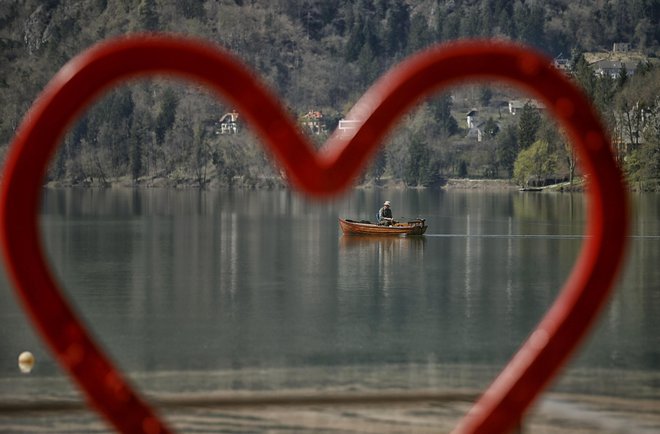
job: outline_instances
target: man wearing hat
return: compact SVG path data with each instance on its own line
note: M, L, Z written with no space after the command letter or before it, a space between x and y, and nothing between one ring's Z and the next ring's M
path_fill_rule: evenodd
M390 225L393 223L392 212L390 206L390 201L386 200L382 208L378 212L377 219L378 225Z

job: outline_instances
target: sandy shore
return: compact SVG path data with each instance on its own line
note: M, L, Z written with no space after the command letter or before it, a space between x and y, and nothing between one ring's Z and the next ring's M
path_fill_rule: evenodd
M340 433L352 434L375 433L449 433L471 407L477 396L481 393L479 384L488 384L493 372L493 367L437 365L393 365L375 369L369 366L304 368L300 369L244 369L237 371L174 371L133 375L133 381L143 388L149 401L177 432L216 433ZM559 434L571 433L586 434L648 434L660 432L660 400L653 386L660 378L659 372L608 371L608 376L625 384L625 390L617 389L616 396L610 394L611 385L594 382L593 374L602 379L602 374L589 369L572 371L562 379L554 390L544 394L523 421L522 433ZM0 379L0 433L112 432L106 423L88 409L65 377L21 377ZM585 382L593 386L590 393L565 392L579 387Z
M286 404L269 403L229 405L211 396L170 399L151 399L168 423L179 432L216 433L332 433L358 434L367 433L439 433L450 432L457 422L470 408L469 392L462 391L450 395L452 399L411 400L358 403L318 402ZM586 434L622 434L626 433L647 434L660 432L660 405L657 401L620 399L610 397L564 394L548 394L529 414L522 426L522 433L557 434L571 433ZM6 406L0 410L0 433L15 433L90 432L101 433L113 432L105 422L79 404L76 408L62 409L46 408L11 412ZM461 392L467 399L460 399Z

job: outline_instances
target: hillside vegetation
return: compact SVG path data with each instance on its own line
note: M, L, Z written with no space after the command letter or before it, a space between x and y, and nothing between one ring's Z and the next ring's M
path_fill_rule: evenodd
M4 156L19 123L45 84L62 65L86 48L107 38L143 31L157 31L195 36L226 47L254 69L282 99L296 119L313 110L323 113L326 130L312 137L319 146L357 99L383 72L410 54L430 45L467 37L493 37L510 39L534 46L552 58L566 58L569 73L589 94L611 131L617 157L635 187L657 189L660 172L660 66L656 66L660 43L660 3L656 0L554 0L550 1L462 0L275 0L271 1L119 0L3 0L0 9L0 146ZM236 134L220 134L218 120L232 108L196 86L155 77L118 86L98 102L70 129L45 181L68 184L105 185L119 181L127 184L264 187L284 184L279 169L273 165L246 124ZM433 97L406 116L358 182L375 185L387 181L413 186L435 185L450 177L510 178L521 184L541 184L557 180L573 180L579 173L579 162L552 120L526 96L508 87L476 82ZM614 77L595 74L594 54L606 58L614 43L626 42L632 49L619 62L636 59L631 71L624 70ZM512 100L521 104L513 115L508 106Z

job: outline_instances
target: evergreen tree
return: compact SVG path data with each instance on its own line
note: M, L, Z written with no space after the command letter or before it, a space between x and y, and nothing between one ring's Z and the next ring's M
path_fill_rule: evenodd
M199 187L204 187L207 181L206 176L206 169L208 161L208 153L205 144L205 133L202 125L199 125L195 128L193 141L194 153L192 160L192 167L194 176Z
M386 12L386 19L384 31L384 43L387 55L394 56L403 53L407 46L410 29L410 19L409 8L403 0L394 0Z
M143 175L143 167L144 143L148 135L148 127L145 123L144 119L144 115L136 115L134 121L130 139L130 172L134 183L138 181L139 177Z
M516 2L514 9L514 13L515 37L522 41L537 47L544 47L545 41L544 28L545 30L545 10L541 4L535 3Z
M445 24L446 14L444 10L439 3L441 2L438 0L438 4L436 6L435 22L434 35L434 39L437 41L442 41L445 33Z
M480 23L478 14L474 13L467 13L462 15L460 23L460 33L462 37L473 37L477 36L481 34L482 28Z
M159 25L159 19L156 5L155 0L142 0L138 8L138 16L139 30L154 31L158 29Z
M462 17L461 13L462 9L458 8L452 12L445 15L445 20L442 26L442 34L439 39L442 40L453 40L459 38L461 35L461 21Z
M442 135L446 137L456 134L458 131L458 123L451 113L452 103L451 95L447 94L442 94L432 99L429 103L434 120L436 124L436 130Z
M483 106L487 106L490 104L493 94L491 87L487 86L483 86L480 88L479 95L479 101Z
M369 48L375 57L382 57L384 53L381 40L380 40L377 22L374 18L369 18L365 21L364 28L364 42ZM406 41L407 37L403 40Z
M362 48L362 49L356 62L360 70L360 82L365 86L367 86L373 82L379 75L380 70L378 57L374 53L370 45L366 43Z
M434 41L430 33L427 23L427 18L421 14L417 14L412 17L408 42L408 51L412 52L421 50L429 45Z
M362 49L365 43L364 26L364 18L360 15L358 15L355 20L350 30L347 42L346 41L345 56L346 60L350 62L357 60Z
M606 75L597 79L593 82L594 90L593 101L598 109L604 114L611 110L613 100L616 89L615 81L610 75Z
M460 160L458 170L456 175L460 178L466 178L468 175L468 163L464 160Z
M530 145L536 141L536 135L541 123L541 118L538 110L532 104L528 102L523 107L520 113L520 117L518 125L518 144L520 149L523 150L527 149Z
M617 88L621 89L622 88L623 88L628 80L628 73L625 64L623 64L622 67L617 76L616 82Z
M500 130L498 125L496 121L491 117L489 117L485 124L483 128L483 130L485 134L488 139L491 139L496 137Z
M430 150L428 146L418 134L414 134L411 139L409 150L408 163L406 167L405 180L406 184L410 186L427 185L431 178L430 169L431 165L430 158Z
M648 61L639 61L636 67L635 71L635 75L638 77L642 77L644 76L653 70L653 64Z
M514 164L519 150L517 136L517 131L515 126L511 125L503 129L504 130L497 136L496 155L500 165L500 167L506 171L508 177L513 177Z
M368 174L370 177L376 181L380 181L382 176L385 172L387 165L387 157L385 149L381 148L377 153L369 167Z
M589 97L593 97L595 93L596 80L593 68L588 64L582 53L579 53L574 57L573 62L572 73L574 78L584 90Z
M155 121L156 125L155 124L156 139L159 144L163 143L166 133L174 124L178 102L178 98L173 89L167 88L162 96L161 108Z
M175 4L177 12L181 14L186 18L191 19L195 18L199 19L203 19L205 16L204 5L202 1L196 0L175 0Z

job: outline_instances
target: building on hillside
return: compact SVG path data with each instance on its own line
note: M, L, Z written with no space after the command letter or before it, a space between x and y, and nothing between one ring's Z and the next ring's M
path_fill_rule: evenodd
M570 72L571 67L570 60L564 57L563 58L563 54L559 55L553 59L553 64L555 68L565 72Z
M531 99L518 99L514 100L511 100L508 102L509 112L511 115L515 115L518 111L523 109L526 104L530 104L538 110L544 110L545 106L541 103L535 100Z
M481 142L484 140L488 121L486 121L479 119L479 113L476 109L472 109L466 114L466 118L467 132L466 137L467 139L476 140L476 142Z
M304 115L300 118L300 122L304 128L314 135L318 135L323 134L327 132L327 127L325 122L323 113L319 111L310 111Z
M613 44L611 51L606 51L590 52L584 53L584 57L593 70L595 75L601 77L608 77L615 78L619 76L624 68L628 76L634 75L637 71L639 64L649 64L651 60L643 53L634 49L630 43L622 42L618 42Z
M483 138L483 123L479 123L481 124L474 124L473 127L469 128L469 129L465 137L472 140L476 140L476 142L482 142Z
M601 77L605 77L608 76L612 78L618 77L623 69L625 68L627 75L630 76L634 75L637 67L637 62L612 60L604 59L595 62L591 64L595 74Z
M226 113L220 118L219 122L219 128L218 132L221 134L237 134L239 131L239 114L234 109L230 112Z
M472 128L476 127L478 112L476 109L471 109L466 115L466 124L468 129L472 129Z
M614 43L613 46L612 52L616 53L617 52L626 52L630 51L631 48L629 43L617 42L619 43Z

